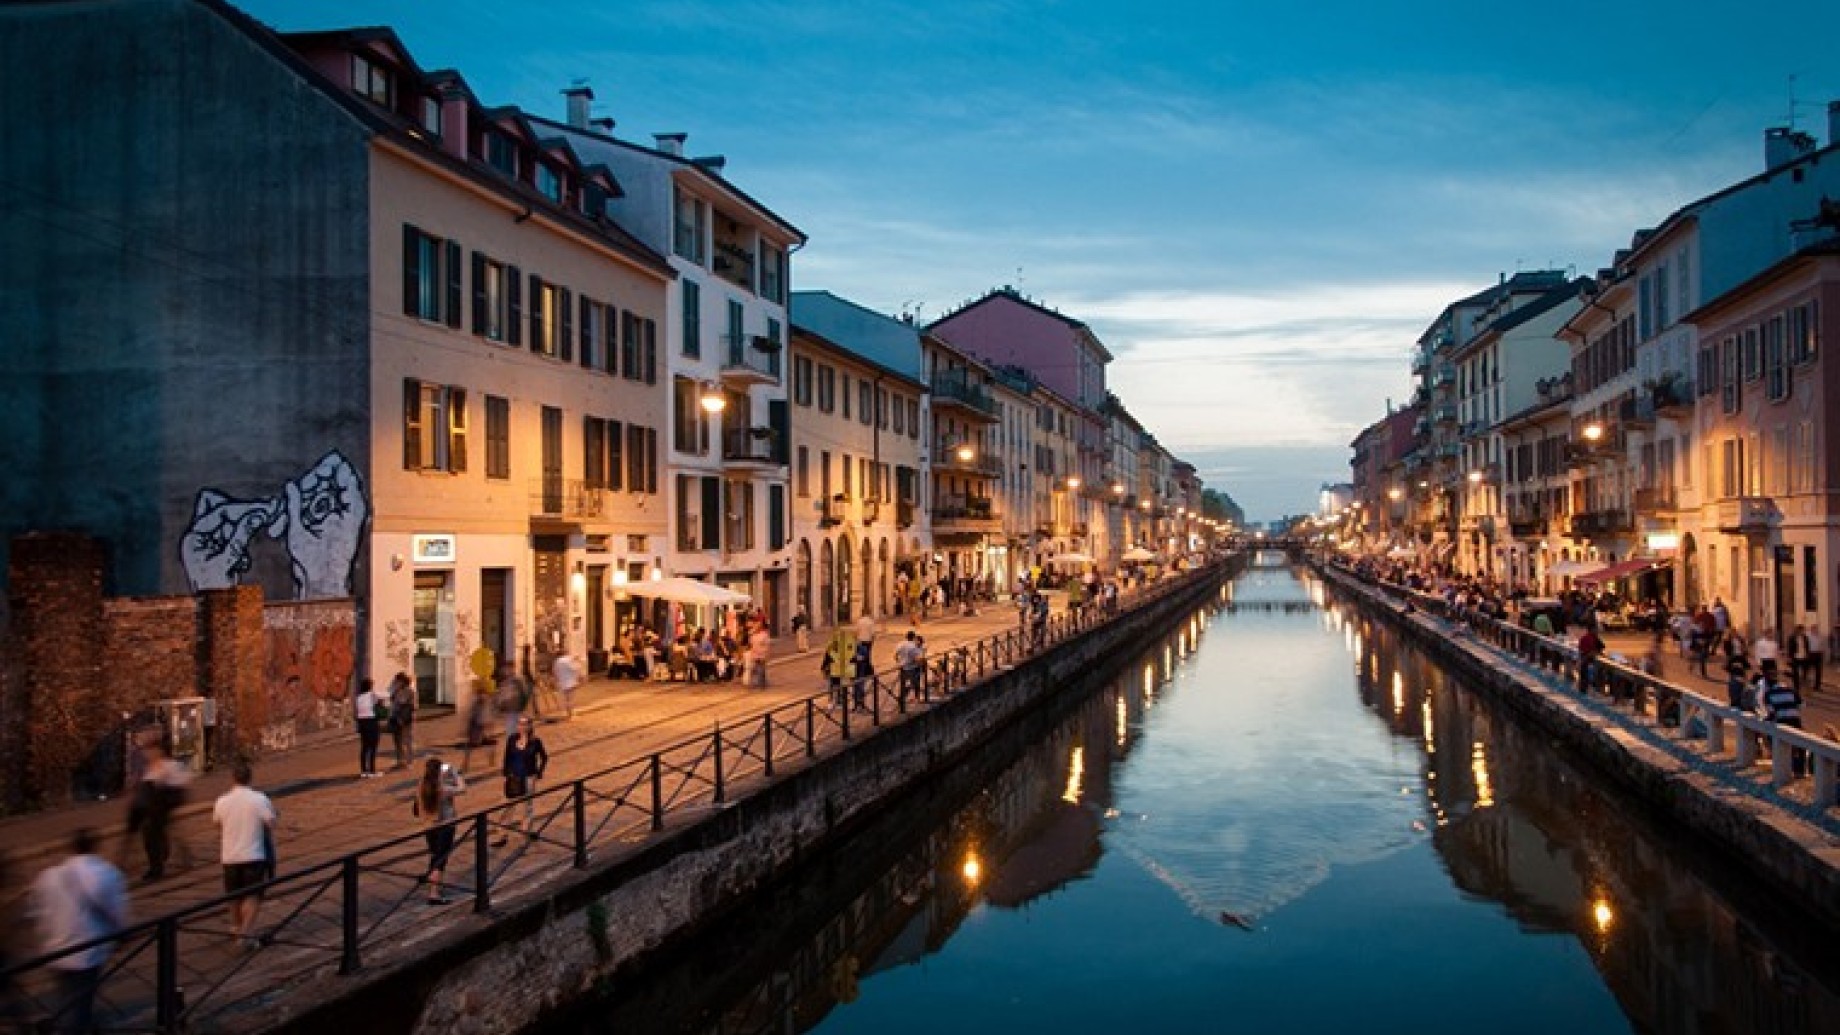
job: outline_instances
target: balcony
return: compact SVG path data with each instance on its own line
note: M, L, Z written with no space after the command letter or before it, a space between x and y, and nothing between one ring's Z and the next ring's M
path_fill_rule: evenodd
M1423 376L1429 369L1430 363L1428 355L1422 352L1416 352L1411 361L1411 374L1415 377Z
M1690 386L1679 376L1671 376L1662 380L1653 387L1650 394L1654 411L1658 416L1679 417L1689 416L1693 412L1695 404Z
M1633 517L1629 511L1621 509L1609 509L1576 514L1572 516L1569 537L1575 539L1591 539L1631 534L1633 530Z
M1454 404L1444 404L1437 407L1433 413L1433 419L1438 424L1456 424L1458 417L1458 410Z
M982 423L995 423L998 419L998 407L990 393L983 386L971 383L961 369L936 373L930 387L931 405L936 413L944 409Z
M932 520L935 532L1001 532L1001 518L996 512L991 497L981 496L947 495L939 498L932 510Z
M828 497L820 497L817 501L820 526L828 528L842 523L847 516L849 497L842 494L836 494Z
M1541 536L1545 527L1545 516L1537 510L1531 511L1511 511L1509 515L1509 527L1511 536L1518 539L1535 539Z
M785 461L780 455L776 431L769 427L744 428L726 429L722 436L722 459L726 466L742 470L753 470L783 466Z
M1451 365L1446 364L1439 367L1434 374L1432 383L1435 388L1442 388L1451 386L1455 384L1456 377L1454 369Z
M895 506L896 522L898 527L904 529L911 527L914 523L917 509L914 501L910 499L898 499Z
M969 460L959 457L957 446L946 446L942 444L933 451L931 465L935 470L956 474L995 478L1002 475L1002 463L1000 457L975 451Z
M754 290L754 260L751 251L738 241L717 236L714 243L711 265L712 272L734 284L751 292Z
M1634 496L1634 507L1638 514L1651 515L1676 510L1676 496L1673 487L1664 487L1637 489Z
M559 477L547 477L530 481L530 513L532 517L556 521L575 522L602 518L608 511L610 500L608 491L605 487L579 479L567 479Z
M726 386L743 388L756 385L777 383L780 379L780 356L778 344L763 336L743 336L739 338L724 334L722 343L724 348L720 373L721 382Z
M1645 396L1636 396L1620 401L1617 416L1619 423L1627 427L1642 428L1654 427L1655 419L1655 410L1652 398Z
M869 526L876 522L880 514L880 504L878 500L871 498L866 498L861 501L859 509L859 521L862 526Z
M1767 533L1780 517L1772 497L1748 496L1724 499L1717 502L1717 524L1721 533L1750 535Z

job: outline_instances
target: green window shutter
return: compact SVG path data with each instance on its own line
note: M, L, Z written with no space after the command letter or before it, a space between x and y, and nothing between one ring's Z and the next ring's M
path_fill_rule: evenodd
M522 304L522 272L517 266L507 266L504 275L504 284L507 294L506 342L512 346L521 346L521 331L523 311Z
M462 248L456 241L448 240L445 246L446 270L447 277L445 306L444 311L445 321L450 328L459 329L462 324L461 316L462 282Z

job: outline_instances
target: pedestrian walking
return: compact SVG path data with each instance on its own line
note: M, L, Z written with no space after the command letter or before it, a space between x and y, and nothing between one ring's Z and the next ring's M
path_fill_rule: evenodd
M492 707L490 689L491 685L482 677L475 677L472 682L470 695L461 703L465 718L464 749L461 773L470 772L470 761L473 751L489 743L489 712Z
M425 761L412 808L413 814L420 818L425 828L424 838L429 851L429 863L425 881L428 890L426 900L429 905L447 905L451 900L444 895L444 873L454 845L456 832L453 822L456 814L455 797L466 790L464 778L449 765L434 756Z
M1829 642L1817 625L1810 625L1807 629L1809 680L1806 690L1811 693L1820 690L1823 682L1826 647Z
M46 964L55 984L54 1031L84 1033L94 1030L94 1002L104 966L114 951L113 942L103 942L72 953L64 950L115 934L128 923L128 893L122 872L98 854L96 836L89 828L78 829L71 837L69 858L39 874L31 887L31 911L41 937L41 948L45 954L62 953Z
M389 712L388 726L392 737L396 760L394 768L405 768L412 762L415 752L415 726L418 703L414 683L407 673L399 672L392 678L387 697Z
M541 738L535 734L533 721L528 717L521 717L513 736L506 743L501 769L504 780L504 794L507 801L524 803L520 818L514 805L513 819L527 837L532 836L530 830L534 809L531 797L538 791L538 784L547 767L548 755ZM507 844L508 834L502 834L491 843L494 848Z
M362 680L353 701L353 710L359 737L359 779L370 779L380 775L376 770L376 757L381 735L378 698L374 690L373 681L367 677Z
M530 703L530 693L528 685L508 660L500 665L497 689L493 702L504 724L505 736L507 741L516 735L519 720L524 714Z
M1766 719L1779 725L1802 728L1802 698L1794 686L1772 678L1767 678L1760 690L1760 705ZM1806 768L1806 751L1796 746L1791 753L1793 775L1798 778L1802 776Z
M192 777L191 771L183 763L167 754L161 732L156 729L144 732L139 739L138 748L141 759L141 772L129 804L128 831L140 833L147 864L141 880L151 882L163 879L171 848L169 832L172 814L184 803Z
M1725 664L1728 704L1735 709L1748 710L1746 702L1746 691L1750 676L1750 662L1747 654L1741 648L1733 652L1729 652Z
M851 674L851 667L856 647L855 638L847 626L839 624L833 629L826 646L822 663L822 672L826 676L834 707L847 707L848 700L843 688L845 679Z
M791 626L794 634L796 650L800 653L804 653L810 649L809 637L810 619L806 608L801 604L795 611L791 619Z
M1583 694L1588 694L1597 683L1598 660L1606 647L1592 625L1587 624L1580 636L1577 645L1579 661L1578 678L1578 691Z
M904 640L895 648L894 657L899 667L900 681L900 697L904 702L910 695L917 700L922 696L922 681L925 663L923 641L913 630L908 630Z
M1761 673L1773 679L1777 676L1779 668L1780 647L1774 635L1774 630L1765 628L1750 645L1750 653Z
M575 693L583 681L581 663L571 654L565 651L557 656L552 667L553 676L563 706L565 719L573 719Z
M747 686L757 689L766 689L768 685L768 665L771 647L771 637L764 619L756 623L749 637L747 648Z
M855 626L855 635L858 649L867 652L872 659L873 644L878 632L878 627L874 618L866 611L858 617Z
M273 829L279 815L267 795L252 789L253 771L248 761L237 761L233 768L233 788L215 800L213 820L221 828L220 853L226 894L234 895L229 904L229 917L232 934L244 948L253 948L257 943L252 934L263 896L262 885L274 876L277 856Z
M868 692L873 682L874 672L870 642L858 639L852 657L852 699L855 707L860 709L866 706Z

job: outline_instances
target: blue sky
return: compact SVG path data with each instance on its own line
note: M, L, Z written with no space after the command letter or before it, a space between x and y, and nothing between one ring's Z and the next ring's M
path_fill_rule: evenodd
M1794 93L1798 123L1827 144L1825 102L1840 97L1840 2L1638 2L1532 6L1426 2L988 2L909 4L872 0L675 0L527 5L471 0L249 0L241 7L281 30L392 25L425 68L456 67L486 104L514 104L560 119L563 87L585 79L620 136L649 143L652 132L687 131L690 153L727 155L727 176L811 236L794 261L795 288L830 290L874 309L932 319L1002 284L1091 324L1115 355L1108 382L1151 432L1259 519L1312 509L1320 482L1346 479L1349 439L1407 394L1410 344L1446 304L1520 268L1597 269L1631 236L1690 200L1761 170L1763 128L1787 122Z

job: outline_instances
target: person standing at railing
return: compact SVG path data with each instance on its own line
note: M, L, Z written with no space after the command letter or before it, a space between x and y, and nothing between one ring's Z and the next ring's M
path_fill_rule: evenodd
M1589 694L1597 683L1598 667L1599 660L1606 647L1595 630L1594 623L1585 625L1577 643L1577 650L1579 659L1578 682L1578 691L1583 694Z
M1804 625L1796 624L1787 642L1791 683L1799 694L1804 688L1804 680L1808 674L1809 660L1808 634Z
M1779 672L1780 647L1774 635L1774 630L1765 627L1752 643L1750 651L1758 669L1762 674L1774 680Z
M833 707L847 707L847 699L844 689L844 681L850 674L851 665L855 650L854 636L847 626L840 624L834 627L826 646L822 662L822 670L831 693Z
M521 817L515 805L512 810L522 832L530 837L534 810L532 799L546 770L549 757L541 738L535 734L533 721L528 717L520 718L516 734L506 742L501 770L504 778L504 793L507 801L522 802ZM502 834L491 843L494 848L507 844L508 836Z
M454 845L456 831L451 822L456 816L455 796L465 791L466 785L462 776L438 758L432 757L426 760L412 807L413 813L420 818L425 828L425 839L429 852L429 868L425 878L428 889L426 901L431 905L445 905L451 902L444 894L444 872Z
M234 787L216 800L213 811L214 822L221 828L220 848L225 893L237 896L228 903L232 933L245 948L255 945L251 935L263 895L259 887L275 875L274 827L279 815L268 797L252 788L253 772L249 762L239 760L233 768Z
M900 696L904 702L910 695L917 700L921 695L921 680L924 674L925 658L923 642L914 631L909 630L904 640L895 647L894 659L899 666L900 676Z
M1778 725L1802 728L1802 698L1794 686L1772 678L1766 678L1761 689L1760 702L1765 718ZM1798 747L1792 749L1792 773L1797 778L1802 777L1806 767L1805 751Z
M1750 664L1749 657L1741 648L1728 654L1725 663L1728 703L1731 707L1748 711L1746 701L1750 675Z
M46 953L54 953L116 933L128 923L128 893L123 873L97 853L97 838L89 828L81 828L72 835L70 858L42 872L31 887L31 908ZM103 969L114 950L113 942L105 942L59 956L48 964L56 986L56 1031L88 1033L94 1029L93 1006Z

